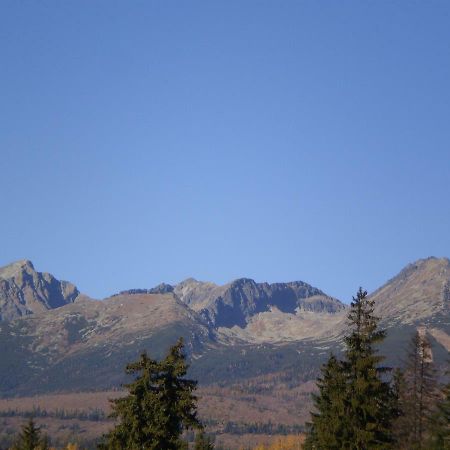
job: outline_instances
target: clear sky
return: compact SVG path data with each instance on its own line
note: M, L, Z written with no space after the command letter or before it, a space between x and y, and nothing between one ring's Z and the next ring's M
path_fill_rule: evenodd
M220 283L244 276L261 281L304 280L347 302L360 285L372 291L410 262L430 255L450 257L450 1L177 1L57 1L5 0L0 2L0 235L0 266L21 258L31 259L37 269L74 282L84 293L100 298L126 288L150 287L160 282L176 282L190 276Z

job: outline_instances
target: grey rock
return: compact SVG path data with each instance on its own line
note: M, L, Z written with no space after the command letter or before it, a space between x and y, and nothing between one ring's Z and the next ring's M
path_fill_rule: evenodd
M22 260L0 268L0 320L7 321L13 320L20 317L60 307L75 301L80 294L76 286L66 281L62 281L58 280L48 273L37 272L31 262L27 260Z

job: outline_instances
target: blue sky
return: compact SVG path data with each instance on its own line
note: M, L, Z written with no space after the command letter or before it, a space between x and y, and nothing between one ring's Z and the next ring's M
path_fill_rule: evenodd
M176 282L189 276L221 283L244 275L260 281L304 280L347 302L359 286L374 290L412 260L433 255L450 257L450 3L446 1L411 2L401 1L166 1L4 1L0 3L0 160L1 164L0 265L19 259L30 258L38 269L72 281L89 295L100 298L126 288L150 287L160 282Z

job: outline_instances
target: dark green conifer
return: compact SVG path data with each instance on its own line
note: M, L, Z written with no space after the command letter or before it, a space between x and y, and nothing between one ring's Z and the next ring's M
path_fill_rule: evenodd
M353 300L348 318L351 331L349 335L345 337L346 348L344 365L348 378L347 394L349 427L348 434L353 449L361 450L387 448L393 443L392 423L396 413L393 398L393 393L389 383L382 378L390 369L379 366L384 358L378 354L375 347L382 342L385 337L385 331L378 328L379 319L374 315L374 301L369 299L366 292L360 288Z
M151 450L178 450L186 448L186 443L180 439L184 429L201 427L197 417L196 406L197 399L193 393L196 388L197 382L185 378L188 367L183 352L183 342L182 338L170 350L165 359L159 362L148 357L146 353L142 354L138 361L127 365L126 370L127 374L138 374L137 378L131 383L125 386L129 392L127 396L112 401L113 417L120 421L115 427L105 438L105 442L99 446L104 449Z
M342 363L332 354L327 363L322 366L321 371L321 377L318 378L317 385L319 393L313 395L313 400L316 412L311 413L312 421L309 425L309 432L305 444L305 449L328 449L333 450L342 448L344 443L349 439L345 434L349 427L343 426L347 419L346 410L346 375L344 371Z
M360 289L353 300L348 318L350 330L344 341L346 346L344 361L338 361L333 355L322 369L322 375L318 382L319 394L313 397L316 410L312 415L312 421L306 443L306 448L323 450L336 449L366 450L392 448L394 440L392 432L392 422L397 413L397 404L395 392L384 378L389 369L385 367L380 367L383 357L377 354L376 347L385 337L385 332L378 329L378 319L374 314L374 302L367 298L367 292Z
M16 450L48 450L49 446L48 437L41 432L41 428L37 426L31 417L24 426L23 426L16 442L11 449Z

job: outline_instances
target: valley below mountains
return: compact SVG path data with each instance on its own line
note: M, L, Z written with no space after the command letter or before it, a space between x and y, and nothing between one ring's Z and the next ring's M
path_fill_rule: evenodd
M124 367L145 349L154 358L161 358L179 336L184 336L190 366L189 376L199 381L200 411L208 426L217 433L244 433L258 422L265 432L276 425L297 431L308 417L310 393L320 366L332 351L339 354L346 329L348 307L345 303L302 281L268 284L242 278L223 285L189 279L174 285L162 284L152 288L127 290L102 300L94 300L79 292L73 283L58 280L50 274L38 272L30 261L22 260L0 269L0 355L0 408L52 408L56 396L73 404L74 396L83 397L86 408L107 407L106 399L125 382ZM439 370L445 365L450 347L450 260L432 257L411 263L371 295L383 328L387 329L387 338L381 349L389 365L401 365L398 355L404 353L411 334L418 329L427 334L433 346L433 357ZM17 397L29 399L18 403Z

